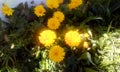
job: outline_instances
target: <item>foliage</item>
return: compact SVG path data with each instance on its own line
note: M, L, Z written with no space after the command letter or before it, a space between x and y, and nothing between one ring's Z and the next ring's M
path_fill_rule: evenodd
M118 17L118 16L114 14L118 14L118 12L120 8L120 1L118 0L90 0L91 2L90 3L90 7L88 12L90 12L87 14L95 16L99 16L103 18L102 21L97 21L97 23L103 26L109 26L109 25L111 21L115 21L116 19L113 18ZM113 26L116 26L120 24L115 25L114 23Z
M97 53L95 58L99 58L98 62L96 63L99 63L99 68L103 71L111 72L109 71L114 72L116 72L114 71L119 72L120 66L120 61L119 63L120 56L120 52L119 54L120 49L119 51L120 45L119 47L120 42L119 37L120 39L120 34L119 36L120 30L116 30L108 33L103 33L103 34L99 39L97 42L97 43L99 46L98 50L97 48L98 55Z

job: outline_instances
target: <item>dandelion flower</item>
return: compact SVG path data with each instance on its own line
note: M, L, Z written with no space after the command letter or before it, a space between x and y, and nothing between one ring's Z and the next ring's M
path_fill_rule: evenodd
M81 40L80 34L76 31L69 31L65 34L64 41L65 39L66 44L72 47L74 46L78 46L80 44Z
M63 48L59 46L53 46L49 51L49 56L48 57L55 62L60 62L64 59L65 53Z
M48 8L53 9L54 8L58 8L59 6L59 1L57 0L46 0L46 4Z
M39 39L40 43L44 45L45 46L49 46L53 44L54 43L56 38L57 38L55 32L54 32L51 30L44 30L44 31L40 33Z
M7 16L11 16L12 15L14 11L9 7L5 4L4 5L2 9L3 14Z
M64 14L62 12L58 11L56 11L55 13L54 11L53 17L58 19L59 22L62 22L64 19Z
M34 12L37 17L44 16L46 11L43 6L44 5L39 5L34 8Z
M55 18L50 18L49 20L48 18L47 26L51 29L58 29L60 25L60 22Z

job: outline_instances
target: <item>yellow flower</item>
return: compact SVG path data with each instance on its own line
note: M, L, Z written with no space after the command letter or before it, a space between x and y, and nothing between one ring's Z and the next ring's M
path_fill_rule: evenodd
M62 22L64 19L64 14L62 12L58 11L56 11L55 13L54 11L53 17L58 19L59 22Z
M60 62L64 59L65 53L63 48L59 46L53 46L49 51L49 56L48 57L55 62Z
M71 0L71 3L76 3L76 5L80 5L84 2L81 0Z
M55 18L50 18L49 20L48 18L47 26L51 29L58 29L60 25L60 22Z
M81 40L80 34L76 31L71 31L73 30L69 31L65 34L65 35L64 39L67 45L72 46L70 47L77 46L80 44Z
M12 15L14 11L5 4L4 5L2 9L3 14L7 16L11 16Z
M68 8L71 9L73 9L79 6L83 3L82 0L71 0L71 2L72 3L68 4Z
M56 37L57 39L55 32L54 32L51 30L45 30L41 32L39 38L40 43L44 45L44 46L48 46L52 45L55 41Z
M59 7L59 3L58 0L46 0L46 3L47 7L51 8L49 9L58 8Z
M68 7L70 10L76 8L76 4L75 3L71 3L67 5L69 6Z
M44 16L46 11L43 6L44 5L39 5L35 7L34 10L35 15L37 15L37 17Z

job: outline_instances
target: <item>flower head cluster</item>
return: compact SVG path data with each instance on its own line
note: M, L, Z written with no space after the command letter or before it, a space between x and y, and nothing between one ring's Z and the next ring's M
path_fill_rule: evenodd
M46 4L48 8L52 9L60 7L59 6L59 1L57 0L46 0Z
M53 46L49 51L49 56L48 57L55 62L60 62L64 59L65 53L63 48L57 45L58 46Z
M44 30L44 31L40 33L39 39L40 43L44 45L44 46L48 46L52 45L55 41L55 40L57 37L55 33L56 32L54 32L51 30Z
M34 12L37 17L44 16L46 11L43 6L44 5L39 5L34 8Z
M70 47L77 46L79 45L81 41L81 37L79 33L76 31L71 31L73 30L69 31L65 34L65 35L64 39L67 45L72 46Z
M12 15L14 11L9 7L5 4L4 5L2 9L3 14L7 16L11 16Z
M70 10L75 8L81 5L83 2L82 0L71 0L70 4L68 4L68 7Z
M62 12L58 11L54 12L54 13L52 18L48 19L47 26L51 29L58 29L61 23L64 19L64 14Z

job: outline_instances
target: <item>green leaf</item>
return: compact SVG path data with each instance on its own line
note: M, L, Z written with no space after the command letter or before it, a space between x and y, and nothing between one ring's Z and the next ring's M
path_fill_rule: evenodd
M13 68L8 71L9 72L19 72L17 68Z
M84 68L85 72L97 72L97 71L91 68L85 68L85 70Z
M83 22L82 20L81 24L85 24L90 21L93 20L102 20L104 18L100 17L94 17L90 16L92 17L87 17Z
M80 57L79 59L78 57L78 61L84 59L88 59L91 64L95 65L92 60L91 58L91 54L88 52L83 53Z
M111 28L113 21L111 21L109 27L108 25L107 34L108 34Z
M92 60L91 58L91 54L88 52L86 52L87 56L87 57L91 64L92 63L94 65L95 65Z
M39 58L40 54L40 50L39 49L36 53L36 58Z
M78 59L78 61L79 61L83 59L87 59L87 53L86 52L82 54Z

